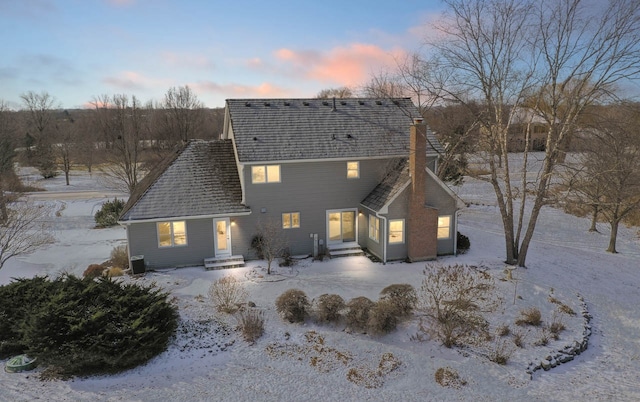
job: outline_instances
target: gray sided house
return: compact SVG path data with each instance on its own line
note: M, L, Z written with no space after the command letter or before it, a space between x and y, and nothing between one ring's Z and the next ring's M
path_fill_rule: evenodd
M239 99L226 101L224 132L221 140L189 142L144 179L129 200L119 221L126 226L130 255L143 255L147 266L154 268L181 266L204 266L211 268L242 264L244 260L257 257L251 245L260 224L275 228L286 238L290 255L351 254L366 249L384 262L403 259L421 261L456 252L457 211L463 204L434 173L438 153L443 149L425 124L410 99Z

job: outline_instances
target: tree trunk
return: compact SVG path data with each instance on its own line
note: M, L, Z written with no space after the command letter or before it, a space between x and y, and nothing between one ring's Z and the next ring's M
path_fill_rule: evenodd
M6 204L6 200L4 192L3 184L1 174L0 172L0 224L4 224L8 219L8 213Z
M591 225L589 229L589 232L598 232L596 224L597 224L598 215L599 213L599 209L597 205L593 205L592 210L592 216Z
M617 253L616 246L617 235L619 223L619 220L614 220L610 222L611 230L609 242L609 245L606 251L612 253Z

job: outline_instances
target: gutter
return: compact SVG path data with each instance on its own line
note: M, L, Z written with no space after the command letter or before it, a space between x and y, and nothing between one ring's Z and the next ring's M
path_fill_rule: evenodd
M206 219L221 218L237 216L247 216L251 214L251 210L247 212L243 212L220 214L187 216L165 217L145 219L119 220L117 223L120 225L127 225L134 223L143 223L160 222L182 220Z

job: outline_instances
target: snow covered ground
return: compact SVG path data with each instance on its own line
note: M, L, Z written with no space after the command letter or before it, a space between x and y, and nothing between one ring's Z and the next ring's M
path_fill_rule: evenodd
M145 278L124 280L158 284L175 296L183 320L170 349L142 367L113 376L41 383L33 372L13 374L0 372L0 401L42 400L63 401L136 401L179 400L270 401L337 400L406 401L443 400L510 401L640 400L640 259L639 229L622 227L618 237L618 255L607 254L608 226L599 226L601 233L588 233L589 219L575 218L551 207L543 210L528 258L528 269L517 269L513 275L516 281L505 280L504 249L500 219L490 187L470 179L456 191L472 205L460 214L460 231L470 237L471 250L462 256L441 258L437 264L467 264L481 267L493 276L505 302L491 318L492 322L512 324L521 309L534 306L541 309L545 321L549 322L555 305L547 300L551 295L579 312L581 295L593 317L589 349L572 361L547 371L536 371L531 379L525 371L530 362L534 362L582 336L582 316L562 318L567 329L546 346L534 346L538 329L528 329L524 349L515 348L508 365L500 366L481 356L482 349L463 352L442 347L435 341L414 341L418 319L403 322L396 331L384 337L346 333L341 326L318 325L310 321L303 325L285 323L275 314L274 299L288 288L301 288L311 299L325 293L337 293L346 300L361 295L376 301L381 290L391 283L411 283L418 289L422 281L424 264L376 264L364 257L350 257L321 262L301 261L293 268L278 268L274 276L261 279L265 264L261 261L250 262L247 267L224 271L205 271L200 267L146 273ZM10 260L0 272L0 284L9 282L11 277L70 272L81 275L88 264L107 260L111 249L125 241L123 228L93 229L93 215L102 202L117 195L103 190L93 177L77 172L69 189L61 178L37 184L49 190L31 197L56 204L56 244L25 257ZM265 335L254 345L248 345L234 330L234 318L216 314L206 294L212 281L231 273L244 281L253 302L266 313ZM468 383L457 388L440 386L434 379L436 369L451 366ZM362 375L357 383L348 379L349 372Z

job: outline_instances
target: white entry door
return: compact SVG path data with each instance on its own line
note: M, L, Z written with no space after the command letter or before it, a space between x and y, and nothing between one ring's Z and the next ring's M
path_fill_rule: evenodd
M220 257L231 256L231 241L230 218L223 218L221 219L214 219L213 224L214 233L214 237L215 257Z

